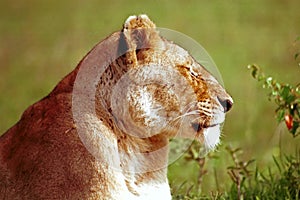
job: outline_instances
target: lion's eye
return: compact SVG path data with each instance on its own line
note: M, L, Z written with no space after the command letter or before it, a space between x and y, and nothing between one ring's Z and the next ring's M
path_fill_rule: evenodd
M199 75L199 74L192 70L194 69L190 68L190 74L195 77L198 77Z
M192 75L196 77L199 75L193 72L191 72L191 76Z

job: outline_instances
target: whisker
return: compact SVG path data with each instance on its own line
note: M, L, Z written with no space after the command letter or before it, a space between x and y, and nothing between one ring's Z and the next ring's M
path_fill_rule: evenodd
M205 110L201 111L208 116L210 116L210 117L214 115L210 112Z
M187 107L189 108L185 111L188 112L192 109L193 106L197 105L198 102L196 101L193 101L187 105L190 105L190 107Z
M185 113L175 118L174 120L178 120L177 119L192 115L199 115L200 113L200 111L199 110L195 110L187 113Z
M200 114L198 113L193 113L196 112L201 112L197 110L195 110L190 112L190 110L199 102L196 101L194 101L188 104L190 105L184 113L184 114L179 116L174 119L175 120L179 119L177 118L183 118L181 117L187 116L191 114Z

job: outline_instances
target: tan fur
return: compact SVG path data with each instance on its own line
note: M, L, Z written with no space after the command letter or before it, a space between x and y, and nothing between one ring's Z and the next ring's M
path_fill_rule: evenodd
M166 175L167 157L167 146L170 138L175 137L179 129L184 131L182 137L194 137L201 142L205 142L203 132L215 123L214 111L224 109L218 100L222 99L231 105L232 101L230 97L212 76L185 51L176 45L160 37L154 23L144 15L130 17L125 23L122 32L116 32L100 43L80 62L76 69L64 78L49 95L28 108L23 114L19 122L5 133L0 139L0 199L153 199L160 195L165 199L171 198ZM101 66L107 57L112 57L111 61L95 85L96 96L87 96L88 89L81 88L81 83L77 85L82 70L90 70L94 67ZM79 90L78 95L82 95L87 101L95 99L95 113L80 113L76 115L75 96L77 86ZM150 103L151 108L160 108L156 112L157 118L149 115L143 108L143 100L148 98L152 99ZM187 118L183 121L180 120L187 108L199 111L196 118ZM90 149L80 138L80 130L86 131ZM115 152L121 158L117 161L110 161ZM165 71L151 76L148 70ZM88 77L82 77L87 83L95 74L91 73ZM143 83L151 79L155 80L141 86L137 83ZM83 107L88 107L82 99ZM126 103L128 110L123 110ZM177 83L183 87L175 87ZM127 87L123 86L129 80ZM195 121L186 123L189 119ZM199 124L196 129L194 123Z

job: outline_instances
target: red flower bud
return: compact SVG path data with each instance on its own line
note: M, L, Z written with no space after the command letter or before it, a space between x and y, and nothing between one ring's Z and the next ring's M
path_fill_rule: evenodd
M293 119L292 115L288 114L287 115L286 114L284 118L285 120L286 125L289 131L290 130L291 130L293 126Z

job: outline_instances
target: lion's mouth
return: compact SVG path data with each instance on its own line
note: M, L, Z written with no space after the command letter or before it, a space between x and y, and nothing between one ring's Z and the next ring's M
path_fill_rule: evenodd
M198 132L204 129L205 129L217 126L218 125L220 124L217 123L209 125L201 124L197 122L192 122L191 125L194 130L194 131Z

